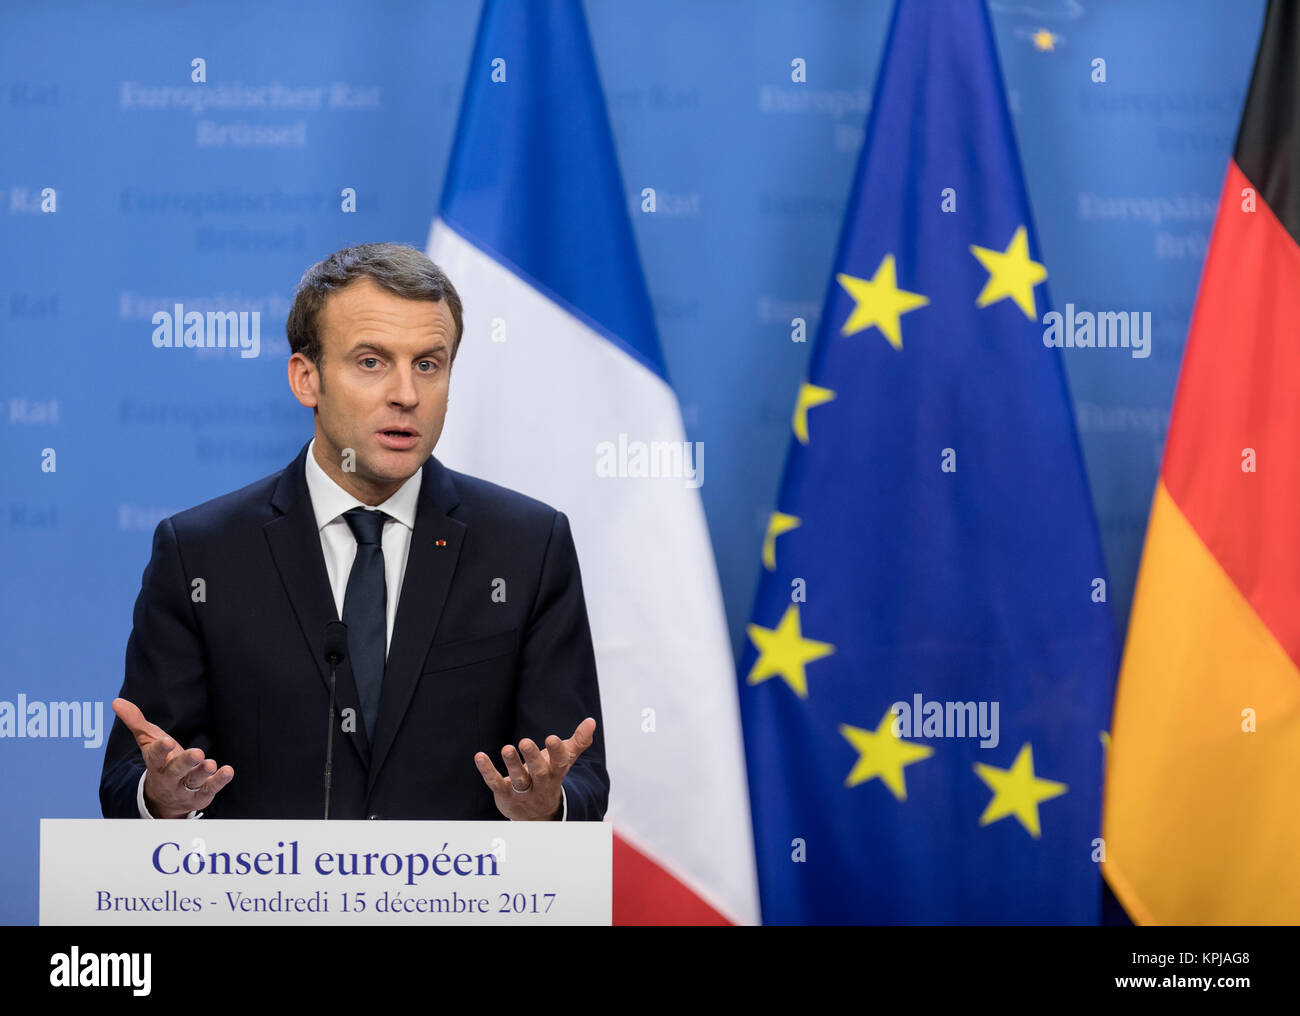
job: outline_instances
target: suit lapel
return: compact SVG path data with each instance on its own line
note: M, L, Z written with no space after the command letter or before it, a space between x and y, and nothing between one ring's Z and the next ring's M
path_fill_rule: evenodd
M447 514L460 502L448 470L432 456L425 466L407 561L385 669L370 769L369 790L373 788L419 681L421 665L426 658L446 600L467 527Z
M324 635L327 622L339 620L330 586L315 516L305 479L305 460L309 443L290 466L282 472L270 503L280 514L265 525L264 530L273 558L319 676L328 690L329 669L324 659ZM350 663L346 660L337 668L336 705L339 712L349 708L360 718L360 703ZM365 764L370 765L371 751L365 737L364 724L356 723L354 731L344 734ZM321 723L327 722L327 715L322 712Z

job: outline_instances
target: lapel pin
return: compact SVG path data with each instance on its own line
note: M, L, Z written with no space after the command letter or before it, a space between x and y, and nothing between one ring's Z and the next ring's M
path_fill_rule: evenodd
M437 539L434 544L439 547L444 547L447 545L446 540L442 539Z

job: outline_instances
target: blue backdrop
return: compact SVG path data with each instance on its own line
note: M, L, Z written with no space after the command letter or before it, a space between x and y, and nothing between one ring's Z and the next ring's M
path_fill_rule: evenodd
M441 188L479 11L479 2L364 4L325 0L308 4L0 4L0 404L3 466L0 701L87 702L109 723L141 573L158 519L282 468L310 435L311 418L286 389L284 320L295 283L308 264L347 244L384 239L423 245ZM704 496L734 643L739 650L760 569L758 553L789 441L790 408L811 346L789 341L792 317L817 327L891 4L587 0L586 8L669 375L681 396L689 438L709 446ZM1152 355L1134 359L1127 350L1064 350L1120 626L1126 619L1189 318L1262 19L1263 0L1149 0L1143 4L1010 0L990 4L1049 286L1056 308L1151 312ZM38 818L95 816L103 747L91 738L1 737L0 758L0 923L36 921ZM260 355L154 348L152 316L181 302L187 310L260 311ZM640 212L641 188L656 187L658 211ZM202 60L207 82L192 83L194 60ZM806 81L791 80L795 59L806 66ZM1094 81L1094 60L1105 60L1105 82Z

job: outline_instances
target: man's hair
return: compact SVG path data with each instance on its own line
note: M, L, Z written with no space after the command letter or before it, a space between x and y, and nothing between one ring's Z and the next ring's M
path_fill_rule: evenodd
M301 353L316 364L318 371L322 370L323 348L318 329L319 313L330 295L362 277L370 278L381 287L403 298L436 302L445 300L453 319L455 331L450 357L453 363L463 332L462 303L456 290L442 269L416 248L406 245L387 243L368 243L339 250L307 269L297 287L286 325L288 340L292 353Z

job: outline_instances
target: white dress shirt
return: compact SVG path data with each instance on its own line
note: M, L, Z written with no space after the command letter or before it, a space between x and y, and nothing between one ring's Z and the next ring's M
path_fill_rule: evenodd
M347 511L357 507L370 508L338 485L314 459L314 438L306 458L306 480L316 519L327 571L338 617L342 619L347 583L356 554L357 542L344 516ZM372 510L380 510L391 516L384 522L382 540L387 600L386 609L386 650L390 646L414 525L423 472L420 468L391 497Z
M314 437L308 448L305 467L305 477L317 525L327 572L338 616L342 617L347 583L356 554L357 543L344 514L355 507L384 511L389 517L384 522L381 540L386 582L386 652L390 645L414 527L424 469L418 470L389 498L377 506L367 506L338 485L314 459ZM145 774L142 774L137 793L137 805L142 818L153 818L145 803L144 792ZM567 798L562 787L562 819L567 820ZM188 818L198 818L202 812L189 813Z

